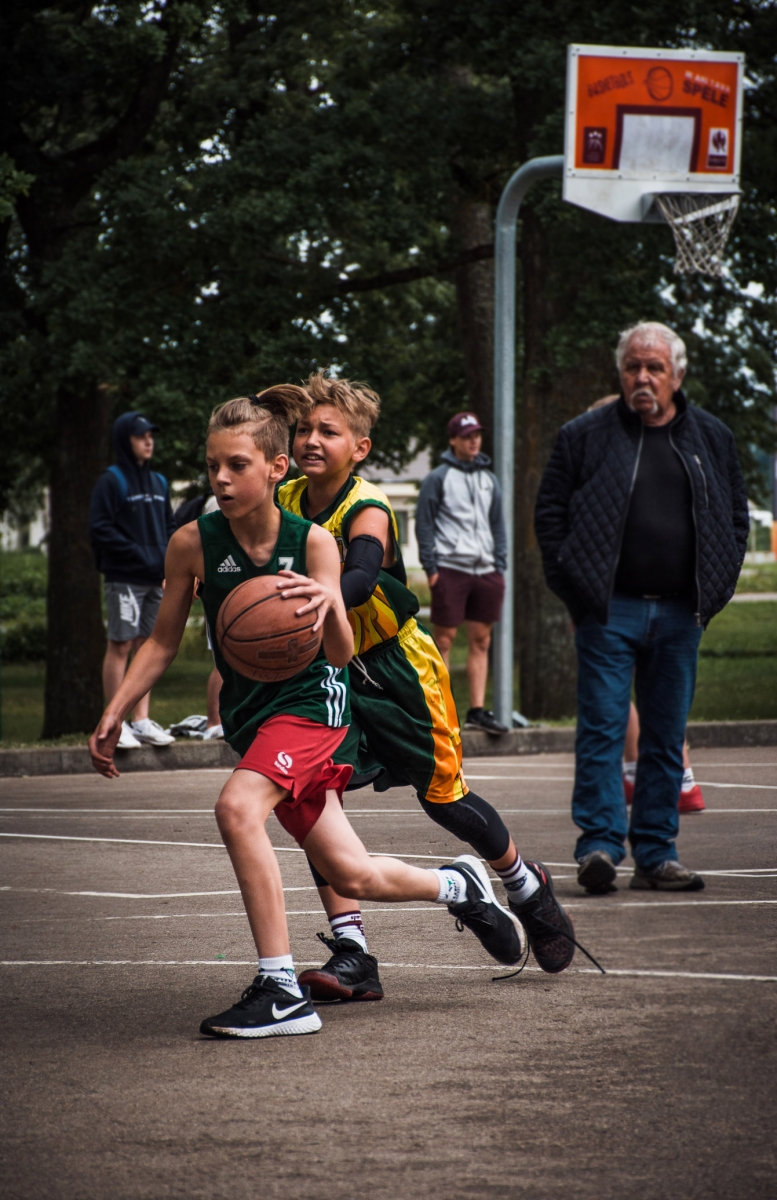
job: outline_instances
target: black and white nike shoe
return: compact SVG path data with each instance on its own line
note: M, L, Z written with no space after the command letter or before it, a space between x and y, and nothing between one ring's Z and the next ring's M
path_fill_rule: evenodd
M331 952L331 958L320 968L307 970L299 976L300 987L308 986L313 1001L365 1001L382 999L384 994L383 988L378 976L378 959L364 951L358 943L347 938L332 939L319 932L317 936Z
M257 975L252 984L243 992L240 1000L231 1008L213 1017L205 1019L200 1026L200 1033L219 1038L258 1038L274 1036L315 1033L320 1030L322 1023L311 1003L309 988L302 988L302 999L297 999L268 976Z
M467 880L467 899L461 903L448 905L448 910L456 918L457 928L468 927L480 941L486 951L497 961L506 965L512 965L521 959L526 949L526 940L522 925L510 911L499 904L493 891L485 866L472 855L462 855L454 860L451 866Z

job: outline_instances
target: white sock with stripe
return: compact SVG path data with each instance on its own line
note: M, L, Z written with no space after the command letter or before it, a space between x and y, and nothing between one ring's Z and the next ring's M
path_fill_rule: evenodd
M632 784L634 785L636 776L637 762L627 762L624 760L622 764L622 774L625 779Z
M298 984L292 954L273 957L260 957L258 961L258 974L272 979L282 988L292 996L302 999L302 994Z
M695 785L695 780L693 770L690 766L684 769L683 777L681 785L681 790L684 792L690 791Z
M528 870L517 850L513 864L509 867L501 869L494 868L505 888L509 899L518 904L524 903L537 891L540 885L539 881L534 873Z
M364 952L367 953L367 945L362 916L358 909L350 912L339 914L328 919L332 933L336 941L346 939L358 943Z

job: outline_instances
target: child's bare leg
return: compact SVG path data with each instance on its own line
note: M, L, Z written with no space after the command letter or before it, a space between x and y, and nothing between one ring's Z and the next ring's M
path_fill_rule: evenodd
M391 901L416 900L436 901L439 893L439 882L436 875L430 871L408 865L398 859L369 856L364 846L348 822L335 792L329 790L325 809L306 839L303 848L338 897Z
M288 955L290 950L281 875L277 859L265 827L268 816L287 792L267 778L253 771L237 769L222 790L216 805L216 818L221 835L229 854L241 892L259 957L266 958Z
M330 920L340 915L353 912L355 907L354 900L339 895L331 885L318 888L319 896L327 916ZM510 866L515 862L517 852L512 837L510 837L506 853L497 860L489 861L489 865L498 871Z

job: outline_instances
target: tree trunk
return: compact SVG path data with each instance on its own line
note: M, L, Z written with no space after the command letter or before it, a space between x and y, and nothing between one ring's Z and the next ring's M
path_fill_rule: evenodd
M612 363L607 348L582 351L573 370L559 371L553 364L550 338L553 330L569 317L575 302L574 286L559 286L562 265L553 261L548 231L532 209L522 212L521 255L523 269L525 334L522 412L518 421L521 433L516 486L516 623L519 645L521 709L530 718L560 719L576 712L576 658L571 620L565 607L546 586L533 524L536 497L542 473L561 425L583 412L594 400L612 390Z
M483 449L491 456L493 451L493 349L494 311L494 271L493 258L458 267L455 276L458 325L464 356L465 375L470 407L478 416L484 427ZM452 230L460 250L468 250L493 242L493 219L490 204L484 201L471 201L461 206L455 214Z
M68 733L92 732L103 710L101 666L106 642L100 603L100 577L95 568L88 535L89 504L94 483L107 464L111 405L106 391L94 385L76 394L61 386L57 398L57 426L50 482L51 518L47 604L47 652L43 738L56 738Z

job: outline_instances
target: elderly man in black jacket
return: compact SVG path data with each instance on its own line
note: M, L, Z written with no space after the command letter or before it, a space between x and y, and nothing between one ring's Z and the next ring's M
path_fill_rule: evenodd
M636 867L629 886L639 889L696 890L705 886L701 877L678 862L675 840L679 827L677 804L682 776L684 730L694 691L699 640L704 627L732 596L745 553L749 523L745 490L731 432L717 418L688 404L681 388L687 362L684 342L666 325L644 322L623 332L615 353L623 390L617 402L584 414L562 427L538 490L535 525L548 585L566 603L575 625L578 660L578 707L573 818L581 831L576 848L579 883L592 894L612 891L628 835ZM642 729L630 828L622 790L620 762L633 677Z

